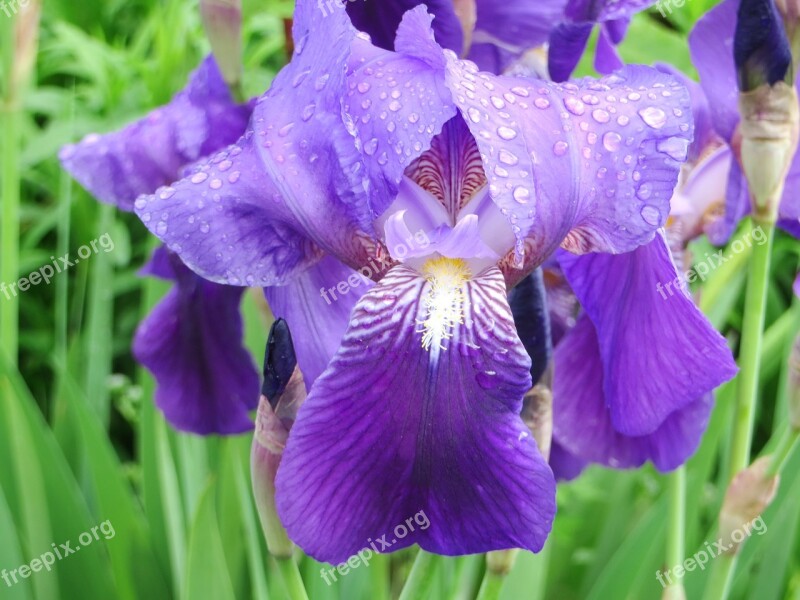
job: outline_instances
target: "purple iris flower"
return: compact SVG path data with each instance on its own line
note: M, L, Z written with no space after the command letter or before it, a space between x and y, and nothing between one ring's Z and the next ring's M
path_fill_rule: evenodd
M725 243L741 219L749 213L751 204L746 180L738 159L738 129L740 118L738 106L738 76L733 52L739 0L725 0L700 19L688 39L693 62L700 76L700 83L710 105L714 107L711 117L714 129L727 145L729 154L722 149L713 173L716 178L723 163L727 164L727 181L724 208L720 211L724 216L709 234L712 243L719 244ZM795 236L800 238L800 198L794 191L800 188L800 152L794 158L786 180L785 191L780 203L778 225ZM800 83L800 79L795 82L796 89Z
M331 255L375 283L357 302L335 356L310 390L291 433L276 481L278 512L291 538L316 559L338 562L381 538L390 552L413 544L446 555L515 547L540 550L555 513L553 476L519 415L523 396L531 387L531 363L516 331L505 293L560 247L586 257L586 270L599 269L602 277L639 290L656 281L664 257L657 232L667 219L670 197L692 136L689 95L674 78L647 67L631 67L604 79L561 84L488 74L437 45L424 6L405 13L391 51L374 46L353 27L343 10L324 16L311 0L298 3L294 24L295 56L257 105L247 131L240 141L194 169L185 179L135 202L137 214L188 266L205 277L234 285L285 286ZM688 403L682 391L720 376L683 370L677 384L645 371L667 363L642 364L634 359L640 338L625 333L617 300L631 302L624 290L588 289L582 300L596 318L602 353L627 343L629 360L611 375L642 382L651 395L642 401L613 382L606 383L619 398L610 415L626 434L647 434ZM729 355L707 325L673 303L663 305L702 333L686 334L659 321L639 326L635 332L655 340L665 333L663 353L708 361L711 372ZM326 312L343 294L338 285L321 288L316 311ZM424 510L431 526L410 531L406 519ZM626 253L620 266L602 264L606 253ZM664 384L679 387L680 395L660 394Z
M632 16L637 13L655 4L656 0L567 0L562 22L550 34L549 63L550 76L556 81L563 81L569 78L580 60L594 27L598 25L599 31L595 59L595 69L601 73L609 73L621 67L623 63L617 53L616 46L623 40Z
M238 433L253 428L248 412L257 406L259 380L256 368L242 341L242 323L238 309L244 288L220 285L203 279L184 266L174 252L160 247L142 272L174 282L173 288L139 327L134 342L134 354L155 376L157 383L156 402L172 425L180 429L197 433ZM209 56L191 76L187 86L167 105L119 131L104 135L91 134L78 144L66 147L59 153L64 168L98 199L128 211L132 211L135 198L143 193L150 193L179 176L182 168L237 140L245 130L253 106L234 104L213 58Z

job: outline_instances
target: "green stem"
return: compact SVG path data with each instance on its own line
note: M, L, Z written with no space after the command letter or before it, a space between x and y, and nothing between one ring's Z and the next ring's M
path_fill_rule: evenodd
M420 549L416 557L410 573L401 593L399 600L423 600L428 597L428 593L431 587L438 565L438 556Z
M754 245L750 268L745 301L742 336L740 345L738 395L731 454L728 471L729 480L749 465L752 442L754 419L758 390L758 377L761 361L767 292L771 253L774 236L774 223L753 221L752 225L763 228L766 236L766 243Z
M498 599L506 578L503 574L497 573L487 569L482 582L478 593L477 600L494 600Z
M16 286L19 275L19 233L20 211L20 167L19 160L20 114L13 100L9 99L0 103L0 129L2 136L2 211L0 218L0 285L5 284L9 288L3 288L0 294L0 342L7 358L14 364L18 362L19 307L18 290L10 289L12 285Z
M734 476L750 464L750 459L762 348L771 252L774 236L774 223L754 219L750 226L761 227L767 237L765 243L754 245L750 266L746 293L739 361L738 394L731 453L728 469L728 481L732 480ZM724 554L715 561L704 596L708 600L723 600L729 597L736 569L737 554Z
M288 596L290 600L308 600L308 596L297 564L293 557L274 557L285 586L288 592Z
M800 429L795 429L790 427L781 437L776 448L773 453L769 467L766 473L767 478L779 474L791 455L800 438Z
M724 554L716 560L710 575L709 580L704 596L705 600L719 600L729 597L738 556L737 554L730 555Z
M668 475L669 501L669 527L667 533L666 565L669 570L683 564L685 555L685 531L686 509L686 472L685 467L681 466ZM682 581L676 578L675 582L667 586L680 591L683 587Z

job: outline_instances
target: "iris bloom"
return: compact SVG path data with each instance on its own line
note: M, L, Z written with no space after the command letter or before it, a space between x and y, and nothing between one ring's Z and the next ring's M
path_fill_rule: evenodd
M253 428L248 412L257 406L259 383L258 372L242 341L242 324L238 309L244 288L220 285L203 279L184 266L176 254L160 247L142 272L174 282L173 288L139 327L134 343L134 354L155 376L157 383L156 402L169 421L177 428L198 433L238 433ZM167 105L119 131L104 135L90 134L78 144L66 147L59 153L64 168L98 199L130 212L137 195L151 192L180 176L182 168L203 158L237 140L245 130L253 106L234 104L213 57L208 57L192 75L186 87Z
M541 549L555 512L553 476L519 416L523 395L531 388L530 361L516 332L505 293L560 247L583 256L570 270L587 278L583 303L596 319L602 352L614 351L614 339L630 348L608 384L621 398L609 415L630 433L648 433L685 400L682 392L715 377L685 369L683 381L665 381L656 370L664 363L644 364L634 359L642 335L667 343L664 353L710 361L712 370L730 354L708 324L677 304L664 304L702 333L685 335L657 321L629 330L622 325L622 307L642 313L625 289L645 290L671 261L658 231L668 217L670 197L693 133L688 94L672 77L646 67L631 67L603 80L559 84L487 74L436 44L424 6L405 13L392 51L376 47L352 26L344 10L323 16L314 2L299 2L294 20L295 56L258 103L243 139L202 164L196 165L185 179L136 202L136 213L190 268L207 278L232 285L280 286L290 284L332 258L378 282L357 301L336 354L313 384L292 430L276 481L278 511L291 538L315 558L338 563L384 534L391 551L416 543L439 554L461 554L513 547ZM431 526L393 540L393 528L423 509ZM646 402L619 387L654 377ZM316 314L329 314L327 300L339 286L329 285L318 294ZM679 402L664 402L658 393L666 384L680 389ZM617 263L591 252L628 253ZM589 286L592 271L604 280Z

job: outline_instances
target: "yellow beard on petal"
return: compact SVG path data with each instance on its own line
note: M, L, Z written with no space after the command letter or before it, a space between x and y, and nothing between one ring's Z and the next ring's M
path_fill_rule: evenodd
M422 347L428 351L432 345L445 350L443 342L452 337L454 326L463 323L466 299L464 284L469 280L471 273L465 260L442 257L428 260L420 270L430 284L428 292L423 301L426 312L426 317L418 322L421 327L418 332L422 333Z

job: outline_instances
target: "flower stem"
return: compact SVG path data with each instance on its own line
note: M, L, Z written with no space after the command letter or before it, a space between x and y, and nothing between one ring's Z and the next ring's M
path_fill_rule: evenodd
M750 464L750 459L763 339L769 271L774 234L774 222L753 219L750 225L754 228L761 227L766 237L766 242L753 246L746 293L739 361L738 393L731 454L728 469L728 481L732 480L734 476ZM722 600L727 598L731 590L737 562L737 554L722 554L715 563L704 595L705 599Z
M288 592L288 596L290 600L308 600L308 596L297 564L293 557L284 557L274 556L275 561L278 566L283 581Z
M499 596L506 579L504 575L492 571L487 569L483 579L478 593L477 600L496 600Z
M669 511L669 527L667 533L666 566L669 570L683 564L685 555L685 527L686 505L686 473L685 466L680 466L667 476L668 482L670 506ZM675 582L667 586L664 597L673 598L685 598L682 581L676 578Z
M9 285L16 284L19 274L19 215L20 203L19 184L20 180L19 167L19 115L13 106L5 104L0 107L0 129L3 133L2 168L2 211L1 224L2 250L0 250L0 281ZM15 291L7 295L0 296L0 341L8 359L15 365L18 357L18 313L19 301Z
M401 593L399 600L420 600L428 597L428 592L431 586L438 567L439 557L436 555L420 549L416 557L410 573Z
M774 476L780 473L800 439L800 429L795 429L790 427L781 437L776 448L772 454L771 462L766 474L768 476Z
M763 228L766 238L765 243L754 245L745 299L742 336L740 346L738 396L734 427L732 448L728 471L728 480L732 479L737 473L749 465L758 388L758 377L761 361L767 292L771 253L774 236L774 223L752 220L752 226Z

